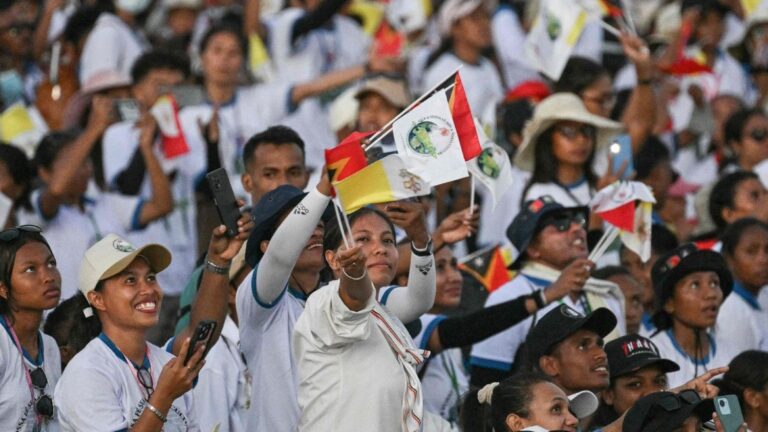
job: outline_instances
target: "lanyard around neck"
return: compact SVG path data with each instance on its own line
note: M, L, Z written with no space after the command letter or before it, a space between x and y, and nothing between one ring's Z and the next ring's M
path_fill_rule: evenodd
M11 324L6 316L2 316L6 326L9 331L14 343L18 349L21 361L21 366L26 379L32 402L34 403L35 399L34 387L29 369L26 365L24 359L24 352L17 335ZM42 421L42 416L38 414L36 417L36 425L40 425ZM38 351L42 350L43 346L40 342L38 345ZM40 367L42 367L42 363L41 361Z
M99 337L113 352L118 358L127 364L129 369L141 392L146 397L147 401L151 395L150 391L142 383L138 375L138 371L143 368L147 370L151 377L152 370L148 347L145 344L145 354L143 363L140 367L136 365L130 360L122 352L104 332Z

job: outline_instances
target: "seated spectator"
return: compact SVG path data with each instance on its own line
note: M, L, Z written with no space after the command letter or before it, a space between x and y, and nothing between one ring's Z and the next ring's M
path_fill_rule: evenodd
M563 304L545 314L531 331L526 338L528 366L531 370L541 372L548 376L569 395L584 390L599 392L609 388L609 377L607 356L603 348L603 338L610 334L617 322L615 315L607 308L599 308L585 316L568 306Z
M753 218L744 218L736 221L727 227L722 237L722 253L734 277L733 292L723 302L720 313L723 318L717 321L715 332L718 338L731 341L736 352L759 349L768 352L768 315L758 302L759 295L764 286L768 285L768 224Z
M488 384L481 389L472 391L466 396L462 416L463 431L468 432L482 432L490 430L499 432L560 430L575 432L579 421L592 415L597 408L598 402L594 394L588 391L567 395L546 375L535 373L520 373L501 381Z
M768 352L762 351L750 350L741 353L730 362L728 370L721 380L715 382L720 389L720 394L733 394L738 397L744 419L750 431L759 431L768 429L768 416L765 409L765 402L768 391Z
M636 335L627 335L609 342L605 346L610 374L610 387L601 393L601 406L591 426L603 427L617 420L641 398L652 393L669 390L666 373L678 371L680 367L672 361L660 357L657 347L649 339Z
M58 430L59 421L52 395L61 374L61 363L56 341L40 331L44 311L52 309L58 304L61 294L61 279L52 250L37 226L23 225L0 232L0 324L3 328L0 337L0 380L3 390L0 396L0 429L9 431L18 430Z
M718 253L710 250L700 250L693 244L688 243L679 247L658 259L652 270L657 306L653 318L657 330L650 338L659 349L661 357L672 360L680 366L680 371L668 374L669 386L675 387L697 376L704 371L726 365L737 352L731 348L731 341L715 337L707 330L715 326L720 308L724 300L732 290L733 279L722 256Z
M490 294L486 302L487 308L524 295L544 295L543 301L544 307L532 317L527 319L507 330L473 346L470 363L473 367L472 384L478 387L501 379L522 366L518 361L521 346L534 323L549 311L557 308L558 302L549 303L552 292L569 292L560 301L583 314L587 314L600 307L608 307L618 319L619 323L615 332L616 337L623 334L625 329L620 289L612 283L590 278L594 264L587 259L586 235L587 209L582 207L564 207L547 195L533 201L529 201L507 230L507 234L519 254L511 266L519 271L515 278Z

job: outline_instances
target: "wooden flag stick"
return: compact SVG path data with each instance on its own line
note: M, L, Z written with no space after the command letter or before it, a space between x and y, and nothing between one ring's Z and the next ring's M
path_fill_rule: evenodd
M621 36L621 32L615 27L614 27L602 20L598 21L598 22L602 28L612 34L618 38Z
M471 217L473 214L475 203L475 197L476 189L475 176L470 173L471 188L470 191L470 201L469 216Z
M609 227L600 239L598 243L590 254L588 259L594 263L601 258L610 246L620 233L619 229L609 224Z
M335 198L332 203L341 235L345 245L347 249L351 248L349 240L345 232L345 227L340 213L344 214L343 210L340 211Z

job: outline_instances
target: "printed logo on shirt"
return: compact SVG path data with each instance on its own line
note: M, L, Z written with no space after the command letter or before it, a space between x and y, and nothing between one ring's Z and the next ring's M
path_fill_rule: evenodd
M294 208L293 213L296 214L302 215L306 215L309 213L309 209L301 203L300 203Z
M175 405L171 405L167 415L166 414L167 420L162 429L163 432L185 432L189 430L188 420L182 411ZM147 403L146 399L142 399L134 409L129 427L129 429L133 428L143 413L147 408Z
M126 241L121 239L115 239L113 242L113 247L117 250L121 252L128 253L135 251L135 247Z
M408 146L415 152L421 155L427 155L436 158L445 152L454 144L456 136L454 129L448 121L438 116L432 115L424 118L413 126L408 133Z
M432 260L427 263L422 265L416 265L416 267L419 271L421 273L426 276L429 272L432 266Z
M43 425L35 425L37 419L34 409L35 400L30 400L24 408L23 412L16 424L15 432L23 432L29 430L29 425L34 425L32 430L34 431L41 430L47 420L43 419Z

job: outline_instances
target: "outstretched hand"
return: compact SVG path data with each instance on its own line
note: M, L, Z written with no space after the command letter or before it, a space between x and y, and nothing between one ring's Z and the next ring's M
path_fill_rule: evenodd
M703 399L716 397L719 393L719 387L709 383L710 380L719 375L726 373L729 369L726 365L725 367L715 368L710 370L699 376L672 390L673 392L678 393L684 390L695 390L700 396Z
M435 242L441 242L447 244L453 244L465 239L477 232L479 221L479 206L475 206L471 214L468 208L451 214L442 221L434 233ZM435 244L436 249L441 245Z

